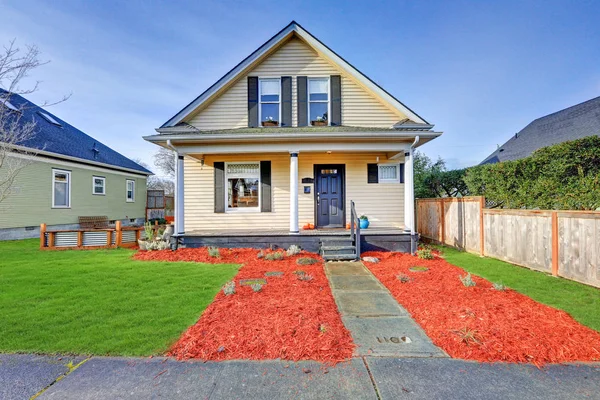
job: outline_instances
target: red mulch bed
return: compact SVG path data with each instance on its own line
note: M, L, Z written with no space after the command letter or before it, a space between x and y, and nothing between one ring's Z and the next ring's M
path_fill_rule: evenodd
M267 359L304 360L314 360L334 365L351 357L355 347L349 332L343 324L328 283L321 258L314 254L304 253L276 261L257 259L258 249L220 249L221 256L217 259L209 256L206 248L158 251L139 251L133 258L140 260L185 261L216 263L238 263L243 264L235 278L236 294L226 296L220 291L195 325L191 326L170 349L168 355L182 359L223 360L240 359L263 360ZM239 285L241 279L265 278L267 282L260 292L253 292L252 287ZM297 265L296 260L302 256L318 259L319 263L311 265ZM294 271L303 270L314 278L310 281L300 281ZM265 276L265 272L284 272L283 276Z
M494 290L487 280L472 275L476 287L465 287L457 277L466 275L465 271L437 257L433 260L423 260L407 254L376 252L370 252L362 255L377 257L380 263L364 263L390 291L399 303L405 307L433 341L452 357L487 362L499 361L537 364L600 360L600 333L582 325L565 312L538 303L524 295L509 289L504 291ZM411 266L424 266L430 269L424 272L409 272ZM411 277L411 282L402 283L397 277L400 273Z

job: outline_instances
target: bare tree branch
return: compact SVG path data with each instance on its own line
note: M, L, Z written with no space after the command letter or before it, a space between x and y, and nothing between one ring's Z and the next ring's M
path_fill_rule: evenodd
M172 151L161 146L157 152L154 156L154 165L165 175L172 179L175 177L175 160L173 151Z

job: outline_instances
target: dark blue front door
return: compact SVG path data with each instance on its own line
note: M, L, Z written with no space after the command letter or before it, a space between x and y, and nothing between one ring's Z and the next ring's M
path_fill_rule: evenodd
M315 165L315 176L316 214L316 226L319 228L339 228L344 227L345 220L344 209L344 165Z

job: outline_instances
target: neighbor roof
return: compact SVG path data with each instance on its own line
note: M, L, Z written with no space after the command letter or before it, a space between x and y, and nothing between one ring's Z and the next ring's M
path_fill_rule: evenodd
M152 172L110 148L99 141L79 130L53 114L17 94L10 94L9 101L18 109L21 114L20 122L24 123L34 121L36 125L35 130L35 135L30 139L17 145L28 148L76 159L93 164L106 164L117 169L131 170L148 175ZM6 90L0 89L0 94L3 98L8 96Z
M346 72L352 76L375 93L385 101L393 108L400 112L416 123L429 125L429 123L401 102L324 44L296 22L294 20L237 65L164 124L160 128L172 127L175 126L196 110L200 106L211 99L213 95L226 85L240 76L256 61L284 42L294 34L300 37L311 46L327 56Z
M524 158L530 155L536 150L540 148L567 141L595 135L600 136L600 96L587 101L537 119L532 122L487 157L481 164L493 163Z

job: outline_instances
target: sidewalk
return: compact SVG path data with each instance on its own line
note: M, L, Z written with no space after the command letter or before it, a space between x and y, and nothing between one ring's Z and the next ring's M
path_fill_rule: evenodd
M264 399L375 399L407 399L570 399L575 398L600 399L600 364L552 365L540 370L530 365L502 364L483 364L445 358L403 358L363 357L329 368L315 362L253 361L201 362L181 362L165 358L127 358L93 357L65 376L68 369L65 365L78 359L25 355L0 355L0 399L26 399L45 389L37 399L137 399L156 398L179 399L234 399L241 398Z

